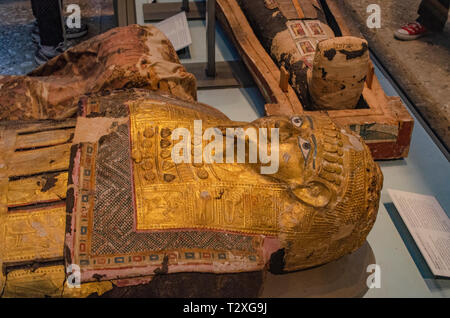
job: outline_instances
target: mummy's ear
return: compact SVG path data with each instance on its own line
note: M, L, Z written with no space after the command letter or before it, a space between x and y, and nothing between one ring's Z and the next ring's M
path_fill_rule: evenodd
M308 205L318 208L322 208L328 205L331 199L332 193L328 187L322 183L316 181L312 181L305 185L292 185L289 189L291 193L297 200L302 202Z

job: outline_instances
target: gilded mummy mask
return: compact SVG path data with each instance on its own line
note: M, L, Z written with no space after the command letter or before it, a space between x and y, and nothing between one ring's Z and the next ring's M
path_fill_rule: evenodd
M160 266L165 255L173 255L173 260L169 260L169 272L198 271L218 273L252 271L269 266L276 272L296 270L326 263L353 251L362 245L375 220L382 181L381 173L360 137L337 127L327 116L266 117L250 123L233 122L218 111L201 104L181 102L170 98L137 90L118 92L106 97L91 97L85 101L84 115L79 119L74 141L77 145L73 175L74 200L71 220L73 227L65 240L71 252L69 261L82 264L83 278L87 282L95 275L102 275L107 279L111 270L125 277L148 274ZM194 131L194 121L203 121L202 129L215 128L221 132L225 127L279 129L278 170L272 174L261 174L261 163L174 163L171 155L175 142L171 136L178 127ZM130 272L129 268L135 253L154 253L154 261ZM112 249L107 247L119 226L122 236L130 235L130 242L122 242ZM90 253L81 253L78 244L85 239L92 242ZM114 263L112 258L107 267L102 253L113 254L125 263ZM125 208L130 212L122 219L129 227L108 222L125 214ZM205 253L218 256L205 262L201 255ZM97 127L98 134L87 133L86 127ZM173 235L180 235L181 245L173 244ZM117 246L132 243L130 250L123 250ZM110 189L114 181L121 185ZM155 236L159 237L159 245L155 245ZM96 245L97 240L103 240L104 244ZM115 170L120 177L110 175Z

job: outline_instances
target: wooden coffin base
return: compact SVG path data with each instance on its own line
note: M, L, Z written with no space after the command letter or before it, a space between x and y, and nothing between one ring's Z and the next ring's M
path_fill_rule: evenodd
M329 111L309 111L305 110L292 87L288 85L287 89L280 88L281 78L280 70L258 40L236 0L217 0L217 18L235 45L266 101L265 108L267 115L283 115L320 113L330 116L335 122L343 127L348 128L360 134L372 152L374 159L397 159L407 157L408 155L414 122L406 108L398 97L388 97L382 88L371 64L363 93L363 97L369 108L361 109ZM359 36L343 17L335 0L327 0L328 6L341 31L342 35L350 35Z
M70 150L75 128L75 119L60 122L50 121L20 124L16 123L0 124L0 297L99 297L113 298L122 297L177 297L254 298L261 295L266 274L264 271L233 274L218 274L200 273L158 274L138 285L132 286L112 281L82 284L80 289L65 288L64 246L66 211L66 197L68 177Z

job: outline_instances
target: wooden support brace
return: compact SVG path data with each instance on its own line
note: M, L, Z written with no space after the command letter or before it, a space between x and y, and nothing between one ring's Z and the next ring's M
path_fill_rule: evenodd
M369 68L368 73L366 79L367 88L372 89L372 86L374 78L375 73L373 64L371 63L369 63Z
M280 69L280 81L279 85L283 92L288 92L289 80L289 72L282 66Z
M304 12L303 11L300 5L298 0L292 0L292 1L297 12L299 17L299 19L301 19L305 18Z

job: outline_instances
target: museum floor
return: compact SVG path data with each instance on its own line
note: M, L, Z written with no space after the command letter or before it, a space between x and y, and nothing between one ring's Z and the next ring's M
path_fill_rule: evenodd
M387 192L388 188L436 196L444 209L450 214L450 164L417 120L416 120L409 157L403 160L387 161L379 162L385 177L385 181L379 213L375 226L368 238L368 242L357 252L330 264L309 270L280 276L269 274L262 297L355 297L359 296L370 297L450 297L450 280L434 279L399 216ZM212 105L228 115L232 120L251 121L264 115L264 101L256 86L247 88L237 88L210 90L200 90L198 94L199 101ZM32 44L22 40L23 47L8 46L4 43L12 43L10 37L15 34L24 37L29 17L24 17L19 28L13 24L0 25L0 74L12 73L21 75L35 66L27 62L32 60ZM182 60L182 62L206 62L206 46L205 23L201 21L189 21L193 42L190 51L191 58ZM239 56L219 26L217 32L216 56L218 61L238 60ZM368 275L366 269L369 264L378 264L381 268L381 288L368 290L366 283ZM399 95L378 69L375 69L387 94L394 96ZM0 12L3 12L1 7L16 3L22 6L28 5L28 1L1 0L0 5ZM14 63L7 64L19 55L24 57Z

